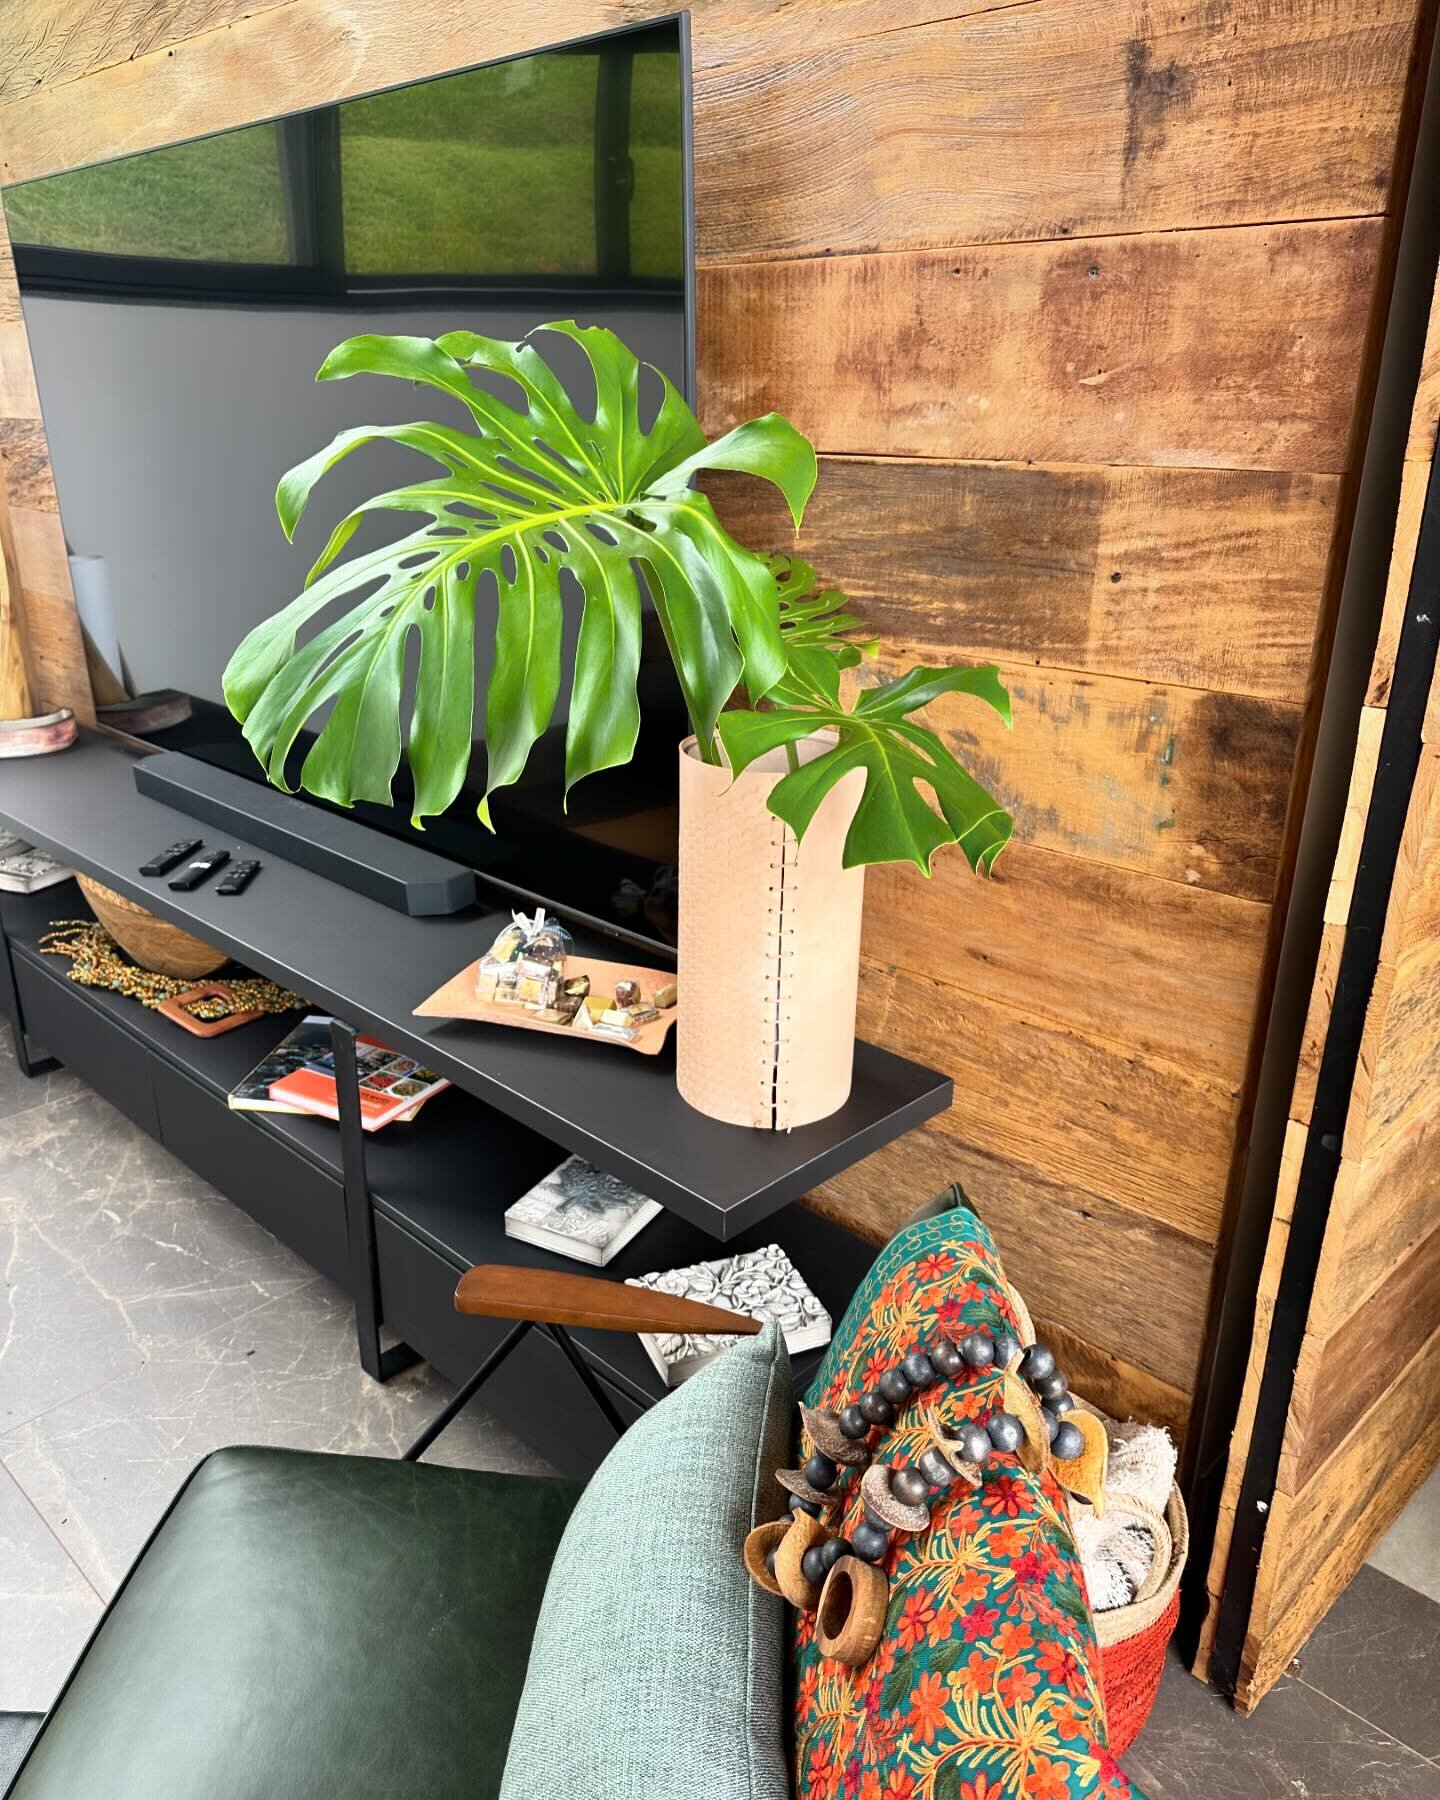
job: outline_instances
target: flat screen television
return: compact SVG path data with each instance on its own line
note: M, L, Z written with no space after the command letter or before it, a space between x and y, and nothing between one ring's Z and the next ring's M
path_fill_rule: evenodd
M416 476L421 464L398 446L372 445L330 472L291 546L273 506L277 478L345 426L449 415L434 391L374 377L316 385L313 375L334 344L362 332L438 335L458 327L515 340L552 318L608 327L694 401L690 82L684 15L6 187L2 196L95 692L129 736L263 782L263 772L222 701L221 672L242 636L296 594L333 521L365 497ZM391 807L357 805L354 818L468 864L498 889L642 941L674 941L678 744L689 727L661 635L649 616L640 676L642 735L632 764L586 778L562 805L565 694L520 783L495 797L493 836L475 817L484 782L483 705L466 789L444 815L413 832L403 759ZM579 399L589 367L567 342L543 333L538 345ZM414 522L393 514L368 521L357 549L401 535ZM476 661L488 668L495 612L480 589ZM566 605L568 653L579 626L578 589Z

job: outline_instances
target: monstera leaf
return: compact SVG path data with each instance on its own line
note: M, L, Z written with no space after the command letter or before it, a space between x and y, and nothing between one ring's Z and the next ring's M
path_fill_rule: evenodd
M866 774L861 799L846 839L843 860L846 867L893 861L912 861L928 876L933 853L945 844L958 843L975 871L988 874L1011 835L1013 819L963 767L934 731L911 720L910 714L944 693L968 693L986 702L1010 725L1010 700L994 666L912 670L904 676L863 691L850 711L840 699L840 663L833 641L811 642L791 647L786 672L771 697L775 710L726 712L717 727L730 764L738 773L764 753L829 729L835 734L835 745L784 776L773 789L768 807L801 838L822 801L844 775L859 767ZM937 814L920 789L930 789L939 807Z
M771 556L766 563L776 580L781 636L787 659L787 672L770 692L773 700L788 698L803 705L810 697L805 687L790 677L790 666L798 653L822 649L841 671L858 665L864 656L874 654L878 645L874 638L859 640L850 635L865 628L860 618L847 610L849 603L845 595L837 589L818 591L814 568L797 556Z
M712 758L716 717L741 682L754 702L778 684L787 668L774 575L763 561L729 536L690 479L701 469L729 469L767 478L783 493L797 527L817 474L812 445L778 414L747 422L710 445L680 393L656 371L662 402L648 431L641 424L642 364L611 332L562 322L539 329L574 341L590 363L596 394L593 418L584 416L530 338L514 344L457 331L444 337L360 336L339 345L318 372L326 382L368 372L425 384L454 398L469 416L469 430L431 422L346 430L280 481L276 509L290 538L320 477L357 449L384 440L425 454L443 469L441 476L381 493L339 521L297 599L244 638L225 671L224 696L273 783L286 787L286 764L301 728L329 707L299 774L303 788L337 802L388 801L402 749L403 697L409 639L418 637L419 657L406 747L414 779L416 823L447 808L460 789L471 753L477 604L494 595L494 666L484 701L488 768L486 797L515 781L553 716L561 685L562 570L574 575L584 595L567 723L566 784L629 759L636 742L643 578L671 652L703 754ZM373 512L421 515L428 522L392 542L336 563L361 521ZM296 645L303 628L342 602L349 608Z

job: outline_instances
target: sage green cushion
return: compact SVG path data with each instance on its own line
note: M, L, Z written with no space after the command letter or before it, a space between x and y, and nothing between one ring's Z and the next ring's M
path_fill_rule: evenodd
M755 1523L778 1516L784 1496L772 1477L789 1459L793 1401L788 1354L773 1321L756 1337L741 1340L635 1422L598 1470L569 1518L547 1582L501 1786L501 1800L659 1800L789 1800L784 1604L749 1581L740 1558L744 1538Z

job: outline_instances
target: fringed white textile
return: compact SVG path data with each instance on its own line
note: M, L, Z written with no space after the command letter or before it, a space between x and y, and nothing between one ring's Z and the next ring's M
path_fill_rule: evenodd
M1097 1519L1089 1506L1072 1506L1071 1518L1092 1609L1098 1613L1131 1603L1150 1572L1156 1548L1150 1530L1127 1513L1107 1508L1105 1518ZM1123 1495L1135 1497L1163 1517L1175 1477L1177 1451L1165 1428L1134 1423L1117 1424L1106 1420L1109 1454L1105 1491L1108 1500Z

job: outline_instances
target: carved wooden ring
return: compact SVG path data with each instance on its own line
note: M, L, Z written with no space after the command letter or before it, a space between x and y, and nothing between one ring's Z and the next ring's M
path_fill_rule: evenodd
M821 1590L820 1585L809 1581L803 1573L802 1563L805 1553L811 1548L823 1543L829 1535L817 1519L804 1512L795 1512L776 1552L774 1574L783 1597L799 1610L813 1611L817 1606Z
M783 1591L768 1565L768 1559L772 1551L776 1551L789 1529L789 1516L755 1527L746 1537L743 1548L743 1558L746 1569L753 1580L766 1591L783 1598Z
M854 1556L841 1556L828 1573L818 1602L817 1643L822 1655L857 1667L873 1656L886 1622L889 1597L889 1581L881 1569Z
M1069 1460L1051 1459L1056 1478L1069 1493L1089 1501L1097 1518L1103 1517L1105 1506L1105 1482L1108 1465L1108 1436L1101 1418L1077 1408L1067 1417L1081 1432L1085 1439L1085 1448L1075 1457Z

